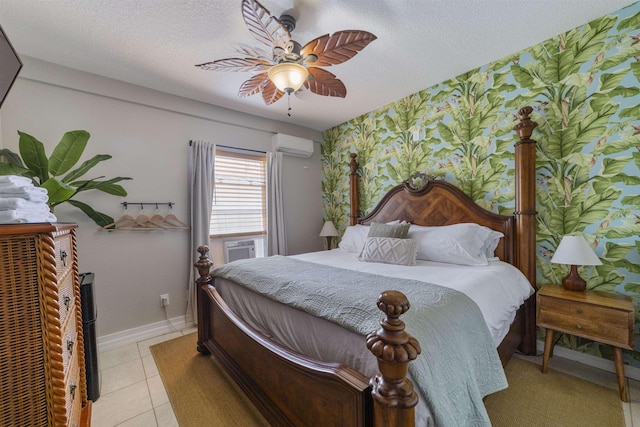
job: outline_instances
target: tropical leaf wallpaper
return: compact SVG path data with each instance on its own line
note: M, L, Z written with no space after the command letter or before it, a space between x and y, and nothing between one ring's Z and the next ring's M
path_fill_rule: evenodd
M326 131L322 147L324 214L342 232L349 224L349 153L357 153L361 171L361 214L368 213L388 190L416 172L423 171L454 183L480 205L500 214L512 214L514 207L514 174L515 112L526 104L535 108L531 118L539 124L532 137L537 140L537 282L559 284L568 271L568 266L549 262L563 235L580 234L586 238L602 261L602 266L579 268L590 289L631 295L637 304L640 300L640 103L640 3L635 3L613 14L599 18L583 26L424 90ZM560 345L606 358L612 358L610 347L585 340L563 336ZM625 352L625 361L640 367L640 352Z

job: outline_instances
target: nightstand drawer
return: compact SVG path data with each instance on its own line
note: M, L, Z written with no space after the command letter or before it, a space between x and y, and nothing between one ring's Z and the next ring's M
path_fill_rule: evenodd
M546 327L563 332L591 339L604 343L619 346L626 348L631 348L629 333L627 313L614 310L607 310L607 314L611 314L611 319L615 318L615 322L602 321L602 318L595 317L591 318L587 315L583 313L579 314L546 310L544 307L539 310L538 326Z
M585 322L590 321L596 323L606 323L613 327L628 328L628 318L629 312L615 308L556 298L543 296L540 300L542 305L541 309L548 312L553 312L562 315L573 317L578 321Z

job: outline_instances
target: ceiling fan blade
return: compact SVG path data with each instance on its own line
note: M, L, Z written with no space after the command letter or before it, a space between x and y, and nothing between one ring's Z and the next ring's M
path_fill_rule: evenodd
M323 96L342 97L342 98L346 97L346 88L342 82L333 74L323 69L313 67L309 67L308 71L312 78L307 79L303 85L314 93Z
M263 99L266 104L270 105L274 103L280 99L284 94L284 92L279 90L271 80L268 80L264 86L262 92Z
M304 56L315 55L318 59L314 62L309 61L309 64L316 66L327 66L339 64L344 62L356 55L359 51L363 49L377 37L369 32L357 30L346 30L337 32L331 35L327 34L317 38L308 43L303 47L301 52Z
M255 75L248 80L243 83L240 88L238 94L239 97L248 97L260 92L264 89L265 84L268 79L268 75L267 72Z
M291 37L289 32L278 19L270 15L270 12L256 0L242 0L242 13L245 23L250 31L258 41L271 48L278 46L285 48Z
M254 71L262 71L268 68L271 64L265 60L254 58L227 58L201 64L196 64L197 67L207 70L216 71L237 71L241 72Z

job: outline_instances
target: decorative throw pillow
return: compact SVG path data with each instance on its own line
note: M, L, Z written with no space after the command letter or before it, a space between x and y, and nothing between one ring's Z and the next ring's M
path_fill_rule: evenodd
M376 223L372 223L370 227L369 232L367 237L388 237L393 238L406 239L409 231L410 223L405 222L403 223L390 224Z
M362 252L359 259L362 261L402 265L416 265L417 244L414 240L408 239L391 238L385 237L368 237L365 242Z

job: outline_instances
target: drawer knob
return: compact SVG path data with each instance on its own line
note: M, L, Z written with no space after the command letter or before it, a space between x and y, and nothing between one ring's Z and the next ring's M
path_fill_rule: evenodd
M583 314L583 310L581 309L577 309L576 312L578 314Z
M68 339L67 342L67 349L69 353L70 357L71 356L73 355L73 351L74 341L70 339Z
M71 395L71 399L74 400L75 398L75 393L77 386L75 383L71 383L69 387L70 395Z
M63 266L67 267L66 266L66 259L68 255L67 252L63 249L61 249L60 252L60 257L63 264Z
M576 327L578 329L582 329L582 325L581 324L577 324Z

